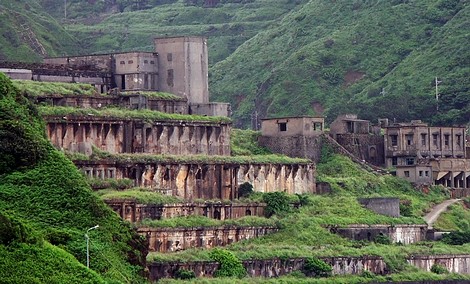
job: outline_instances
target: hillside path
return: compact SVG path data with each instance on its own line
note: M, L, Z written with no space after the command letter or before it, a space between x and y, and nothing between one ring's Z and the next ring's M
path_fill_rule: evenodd
M449 199L433 207L433 208L429 213L424 216L424 219L428 225L428 229L432 229L434 223L442 212L444 212L447 208L449 206L461 200L462 199Z

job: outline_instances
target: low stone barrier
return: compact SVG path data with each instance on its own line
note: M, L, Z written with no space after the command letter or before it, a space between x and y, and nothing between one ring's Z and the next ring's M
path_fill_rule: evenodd
M335 233L347 238L354 240L364 240L373 241L377 236L382 235L387 236L395 243L409 244L427 240L426 239L427 225L371 225L356 224L345 227L329 227L330 232Z
M384 275L389 273L382 258L373 256L363 256L361 257L329 257L320 259L331 265L333 270L333 275L360 274L366 270L376 274ZM286 259L272 258L274 259L252 260L247 260L242 262L247 271L248 277L276 277L288 274L294 271L303 269L305 262L305 258L292 258ZM216 262L202 261L200 262L169 262L161 263L155 262L149 265L150 280L155 281L162 278L173 278L176 272L181 269L193 271L197 277L212 277L217 269L219 264Z
M408 258L407 261L408 263L421 269L429 272L434 264L438 264L446 268L449 272L453 273L466 274L470 274L470 254L454 255L448 254L450 255L415 255Z
M138 233L146 237L149 243L149 251L156 252L173 252L193 248L210 248L218 246L224 246L238 241L260 237L278 231L278 228L272 227L246 227L223 226L219 227L204 227L182 228L154 228L144 227L138 228Z

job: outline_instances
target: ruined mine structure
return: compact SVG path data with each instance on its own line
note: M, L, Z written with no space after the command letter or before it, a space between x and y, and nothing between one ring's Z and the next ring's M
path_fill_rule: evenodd
M88 177L101 179L112 178L121 179L125 178L133 180L135 186L146 188L168 195L179 197L186 200L203 199L213 199L234 200L238 198L238 188L240 184L248 182L253 185L253 190L259 192L270 192L281 190L291 194L298 193L315 193L315 178L314 173L315 167L313 163L296 164L250 163L241 163L209 161L204 162L198 161L176 162L160 156L161 161L145 162L145 156L139 160L137 155L134 160L125 156L117 158L95 161L75 161L75 163Z
M234 219L247 216L256 216L263 217L266 204L262 203L228 203L216 202L192 203L188 202L184 203L150 204L139 203L134 199L104 199L105 203L109 205L121 218L132 223L139 223L146 219L153 220L158 220L178 217L198 215L218 220L223 220Z

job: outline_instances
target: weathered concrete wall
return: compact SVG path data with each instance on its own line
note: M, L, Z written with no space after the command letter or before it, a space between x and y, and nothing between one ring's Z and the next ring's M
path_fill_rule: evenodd
M387 197L375 197L373 198L359 198L358 201L359 203L368 209L380 214L393 217L400 217L400 209L399 205L400 201L399 198Z
M199 104L191 104L190 107L190 113L193 114L197 115L216 116L223 116L230 117L231 115L231 106L229 103L225 103L213 102L215 103Z
M208 60L207 39L203 37L187 37L154 38L155 50L158 54L159 74L159 90L175 94L182 97L186 97L190 103L205 104L209 102L208 81Z
M128 178L134 181L134 186L146 187L167 195L177 196L186 200L203 199L227 199L232 200L238 198L238 186L246 181L252 184L254 191L264 192L284 191L289 194L300 193L315 193L316 186L315 179L315 164L243 164L205 163L207 164L166 162L154 163L138 163L114 162L110 160L104 161L76 161L75 163L89 178Z
M275 137L263 136L259 137L258 141L260 145L266 147L275 153L280 153L292 157L308 158L316 162L320 161L320 157L322 141L319 136L310 136L296 135L298 136Z
M80 152L90 155L91 145L110 153L141 153L187 155L197 154L214 155L230 155L230 124L226 123L193 122L187 121L155 121L151 123L141 120L122 119L87 116L49 116L45 117L47 124L46 134L55 147L73 152ZM78 145L86 144L87 151L82 151Z
M339 228L335 227L331 227L330 230L332 233L336 233L344 237L354 240L364 240L373 241L377 236L382 235L387 236L395 243L410 244L426 240L427 225L367 225L357 224L355 225L350 225L346 227Z
M98 109L112 106L114 107L118 106L123 108L132 109L146 109L169 113L188 114L188 106L187 101L183 99L173 100L155 98L149 97L137 93L134 95L121 95L73 96L64 96L56 95L37 97L33 98L37 104L47 104L53 106L66 106L84 108L93 108Z
M381 275L388 274L388 270L384 261L379 257L365 256L361 257L342 257L320 258L332 266L334 275L360 274L365 270L369 271L375 274ZM242 261L249 277L276 277L288 274L294 271L303 269L305 259L301 258L293 258L285 260L274 258L275 259L253 260ZM149 265L150 275L150 280L155 281L162 278L172 278L179 269L182 269L194 271L197 277L212 277L217 270L219 264L216 262L204 262L189 262L185 263L177 262L153 263Z
M264 209L267 204L261 203L254 203L244 204L232 203L228 204L218 203L190 203L168 204L139 204L132 200L113 199L104 201L123 219L133 223L140 222L145 219L154 219L158 220L183 216L187 216L198 215L221 220L238 218L246 216L264 216Z
M385 164L384 151L384 143L382 135L363 134L349 133L344 134L336 134L336 141L351 153L360 159L368 162L377 166L381 166Z
M278 231L278 228L272 227L245 227L223 226L221 227L205 227L183 228L159 228L139 227L137 230L139 234L146 237L149 243L149 251L158 252L173 252L193 248L210 248L228 245L234 242L260 237Z
M438 264L446 267L449 272L453 273L466 274L470 274L470 255L462 254L464 255L415 255L407 259L408 263L421 269L429 272L434 264Z

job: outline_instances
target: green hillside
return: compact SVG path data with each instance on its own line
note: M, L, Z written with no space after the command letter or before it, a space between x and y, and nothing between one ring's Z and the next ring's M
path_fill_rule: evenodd
M468 123L470 115L469 77L470 73L469 25L470 11L466 1L429 0L361 1L325 1L311 0L301 8L292 12L268 30L261 32L238 48L231 56L215 65L210 71L210 86L213 99L230 102L234 111L234 120L241 126L248 126L255 106L260 117L309 114L324 114L330 122L340 113L358 113L362 118L373 119L383 117L404 121L411 119L420 119L438 124ZM439 87L440 97L438 112L436 104L434 82L436 75L442 82Z
M76 17L65 22L66 29L79 39L82 49L87 52L98 53L133 50L150 51L154 49L153 38L157 37L189 35L201 35L209 37L209 60L211 64L220 61L229 55L241 44L263 30L306 0L280 0L276 1L264 0L225 0L215 7L211 8L204 7L201 1L190 2L185 0L163 1L147 1L147 9L134 11L136 1L110 1L116 3L109 6L103 6L103 1L97 1L91 5L90 1L76 0L69 2L69 15ZM44 3L52 1L41 0L46 10L56 14L57 5L50 7ZM63 14L58 13L58 19L63 19ZM123 10L117 14L116 10ZM114 5L115 9L109 9Z
M105 283L138 283L140 279L139 272L143 270L145 251L141 238L107 206L93 194L85 179L79 172L71 161L65 158L64 154L54 149L45 136L44 122L39 116L36 108L25 99L4 75L0 72L0 253L0 283ZM90 232L91 271L86 268L86 246L84 235L87 229L99 224L99 228Z
M22 0L16 1L0 1L0 61L17 61L36 62L47 56L57 56L73 52L77 48L75 39L62 28L59 23L43 10L36 0L28 1Z

